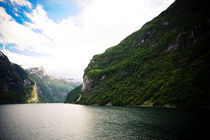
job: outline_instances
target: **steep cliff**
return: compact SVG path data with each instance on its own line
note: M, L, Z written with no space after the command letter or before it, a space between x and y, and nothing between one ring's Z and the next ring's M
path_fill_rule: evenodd
M33 99L31 98L37 96L36 90L34 89L36 85L35 84L30 78L26 71L19 66L19 65L11 63L7 57L0 51L0 104L11 103L26 103L30 101L34 103L39 101L37 100L39 99Z
M119 43L118 45L108 49L102 54L94 56L85 70L82 91L82 97L79 103L84 104L99 104L104 105L111 102L114 105L143 105L174 106L184 106L188 107L195 106L210 106L210 101L209 72L210 48L210 19L208 10L210 5L208 0L176 0L169 8L160 14L160 15L144 25L141 29L130 35Z

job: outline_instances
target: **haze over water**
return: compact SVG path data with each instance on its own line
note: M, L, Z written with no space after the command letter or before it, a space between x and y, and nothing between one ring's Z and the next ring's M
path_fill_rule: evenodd
M90 139L152 139L175 139L198 138L205 137L208 131L207 126L209 126L209 111L205 110L200 111L194 110L175 109L155 108L124 107L113 107L93 106L89 106L66 104L17 104L15 105L0 105L0 139L30 139L34 140L39 139Z

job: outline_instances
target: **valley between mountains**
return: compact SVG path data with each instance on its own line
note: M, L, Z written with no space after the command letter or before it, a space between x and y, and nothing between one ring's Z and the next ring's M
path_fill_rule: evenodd
M83 83L71 81L64 79L51 76L46 73L43 67L40 67L24 69L18 65L10 62L8 58L0 51L0 104L17 103L58 103L63 102L90 105L105 105L128 106L150 106L179 107L210 107L210 88L209 84L210 66L210 32L209 1L205 0L176 0L172 5L158 16L146 23L137 31L128 36L117 45L109 48L103 53L93 56L88 65L84 71L83 79Z

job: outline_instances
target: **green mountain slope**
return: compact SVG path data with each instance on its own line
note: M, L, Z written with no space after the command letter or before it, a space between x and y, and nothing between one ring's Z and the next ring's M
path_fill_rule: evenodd
M77 87L68 93L65 100L65 103L76 103L78 100L79 102L79 100L81 96L81 91L82 85L81 85Z
M210 53L210 21L208 9L210 5L207 0L176 0L169 8L151 21L147 23L139 30L127 37L116 46L109 48L102 54L94 56L85 71L82 90L82 97L79 103L82 104L99 104L104 105L111 102L114 105L147 105L170 106L180 106L191 107L196 106L201 107L210 105L210 91L209 82L210 67L209 63Z
M0 104L13 103L34 103L38 102L37 94L36 89L36 84L33 82L35 81L30 80L30 77L25 70L20 67L19 65L11 63L7 57L0 51Z
M29 72L31 79L36 82L37 87L37 91L40 102L46 103L47 102L54 103L56 102L63 103L65 100L67 93L79 85L81 83L72 82L68 82L62 79L59 79L49 75L47 75L43 67L40 68L36 67L34 68L30 68L26 70Z

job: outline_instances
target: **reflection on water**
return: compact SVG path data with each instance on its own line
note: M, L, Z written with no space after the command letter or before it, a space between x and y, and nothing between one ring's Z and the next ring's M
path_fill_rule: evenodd
M123 107L112 107L92 106L88 106L65 104L21 104L19 105L0 105L0 139L73 139L108 139L162 139L180 139L204 137L210 125L209 120L210 114L208 110L202 110L198 111L194 110L174 109L154 108L145 108Z

